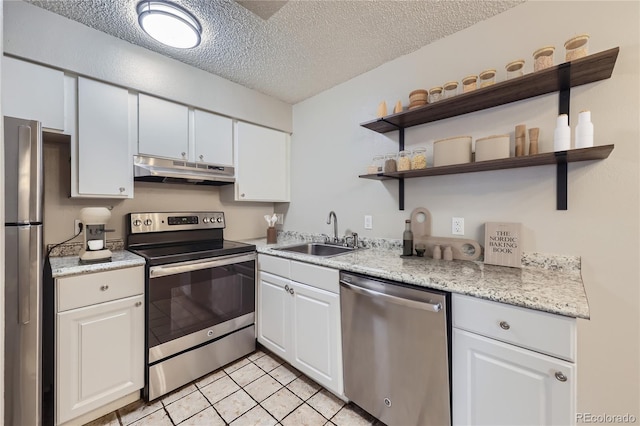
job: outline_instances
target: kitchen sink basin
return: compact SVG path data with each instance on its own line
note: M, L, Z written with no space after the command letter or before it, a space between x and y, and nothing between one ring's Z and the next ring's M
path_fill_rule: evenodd
M355 248L319 243L306 243L275 249L278 250L306 254L315 256L326 257L335 256L352 252Z

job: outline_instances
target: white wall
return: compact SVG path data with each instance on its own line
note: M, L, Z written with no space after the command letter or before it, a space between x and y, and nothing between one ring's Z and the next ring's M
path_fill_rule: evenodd
M5 315L4 313L5 265L4 266L5 252L4 225L0 229L0 259L4 259L0 264L0 421L4 421L4 335ZM0 185L1 191L4 195L4 132L3 125L4 120L0 120ZM0 0L0 51L2 51L3 43L3 15L4 7L3 0ZM0 223L4 224L4 216L5 212L4 201L4 197L0 201ZM3 117L2 108L0 102L0 118ZM2 75L1 64L0 60L0 81ZM2 87L0 87L0 100L2 93Z
M5 8L4 52L19 57L140 91L258 124L289 132L292 126L291 105L211 74L93 29L22 1L8 1Z
M294 106L292 149L291 206L277 205L277 210L286 211L285 229L330 233L326 220L329 210L337 212L341 234L347 227L363 236L401 238L404 222L414 207L427 207L433 215L433 235L450 236L451 216L465 217L466 237L483 242L483 223L490 221L522 222L525 230L524 250L582 256L583 278L590 304L591 321L579 320L579 381L578 410L593 413L639 413L639 269L639 148L639 2L535 2L528 2L382 66ZM380 135L358 125L374 118L378 103L384 99L391 108L399 98L407 105L410 91L442 84L490 68L498 68L498 81L505 79L504 64L519 58L526 59L526 72L532 72L531 52L542 46L556 45L556 63L564 62L564 40L581 33L591 34L590 52L597 52L620 45L620 54L611 79L572 89L570 121L575 125L579 110L591 109L597 145L615 144L615 149L606 161L569 164L568 211L555 210L555 168L550 166L406 180L406 211L398 211L398 183L358 179L374 154L397 151L397 132ZM406 130L406 145L410 147L424 145L430 148L436 139L465 134L479 137L503 133L513 134L515 125L522 123L530 127L540 127L541 151L551 151L558 99L556 93ZM373 231L363 229L363 215L373 214Z

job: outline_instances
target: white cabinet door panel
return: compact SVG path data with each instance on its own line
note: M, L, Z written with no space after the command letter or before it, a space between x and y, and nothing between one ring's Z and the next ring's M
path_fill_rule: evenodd
M5 56L2 59L2 115L41 121L43 128L47 128L61 131L65 131L64 102L64 73L61 71Z
M290 281L264 272L260 272L259 277L258 300L258 341L277 355L286 358L289 350L290 320L289 313L290 295L288 291Z
M80 77L78 79L78 195L91 195L133 198L133 159L131 153L129 136L129 90Z
M188 107L143 94L139 94L139 129L138 150L140 154L178 159L188 160L188 138L189 124Z
M233 123L232 119L199 110L195 110L194 128L195 138L195 156L191 159L197 162L202 162L226 166L233 166Z
M490 339L454 328L453 333L453 425L569 425L575 423L575 382L576 378L575 365L558 359Z

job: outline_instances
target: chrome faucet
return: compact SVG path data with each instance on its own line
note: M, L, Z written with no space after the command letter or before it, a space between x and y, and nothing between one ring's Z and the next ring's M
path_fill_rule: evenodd
M327 224L331 224L331 218L333 217L334 232L333 243L338 243L339 241L338 236L338 232L337 217L334 211L330 211L327 221Z
M359 245L359 240L358 235L356 232L352 232L352 235L348 236L345 237L345 245L348 247L352 247L355 249L357 249ZM350 245L348 241L351 239L352 240L352 244Z

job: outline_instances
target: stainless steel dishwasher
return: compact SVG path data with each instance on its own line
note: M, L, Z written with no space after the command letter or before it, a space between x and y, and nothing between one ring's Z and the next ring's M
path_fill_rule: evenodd
M448 336L450 328L447 318L448 293L411 288L387 281L351 273L340 272L340 286L344 372L344 392L349 399L389 426L432 425L442 426L451 424L450 395L449 348Z

